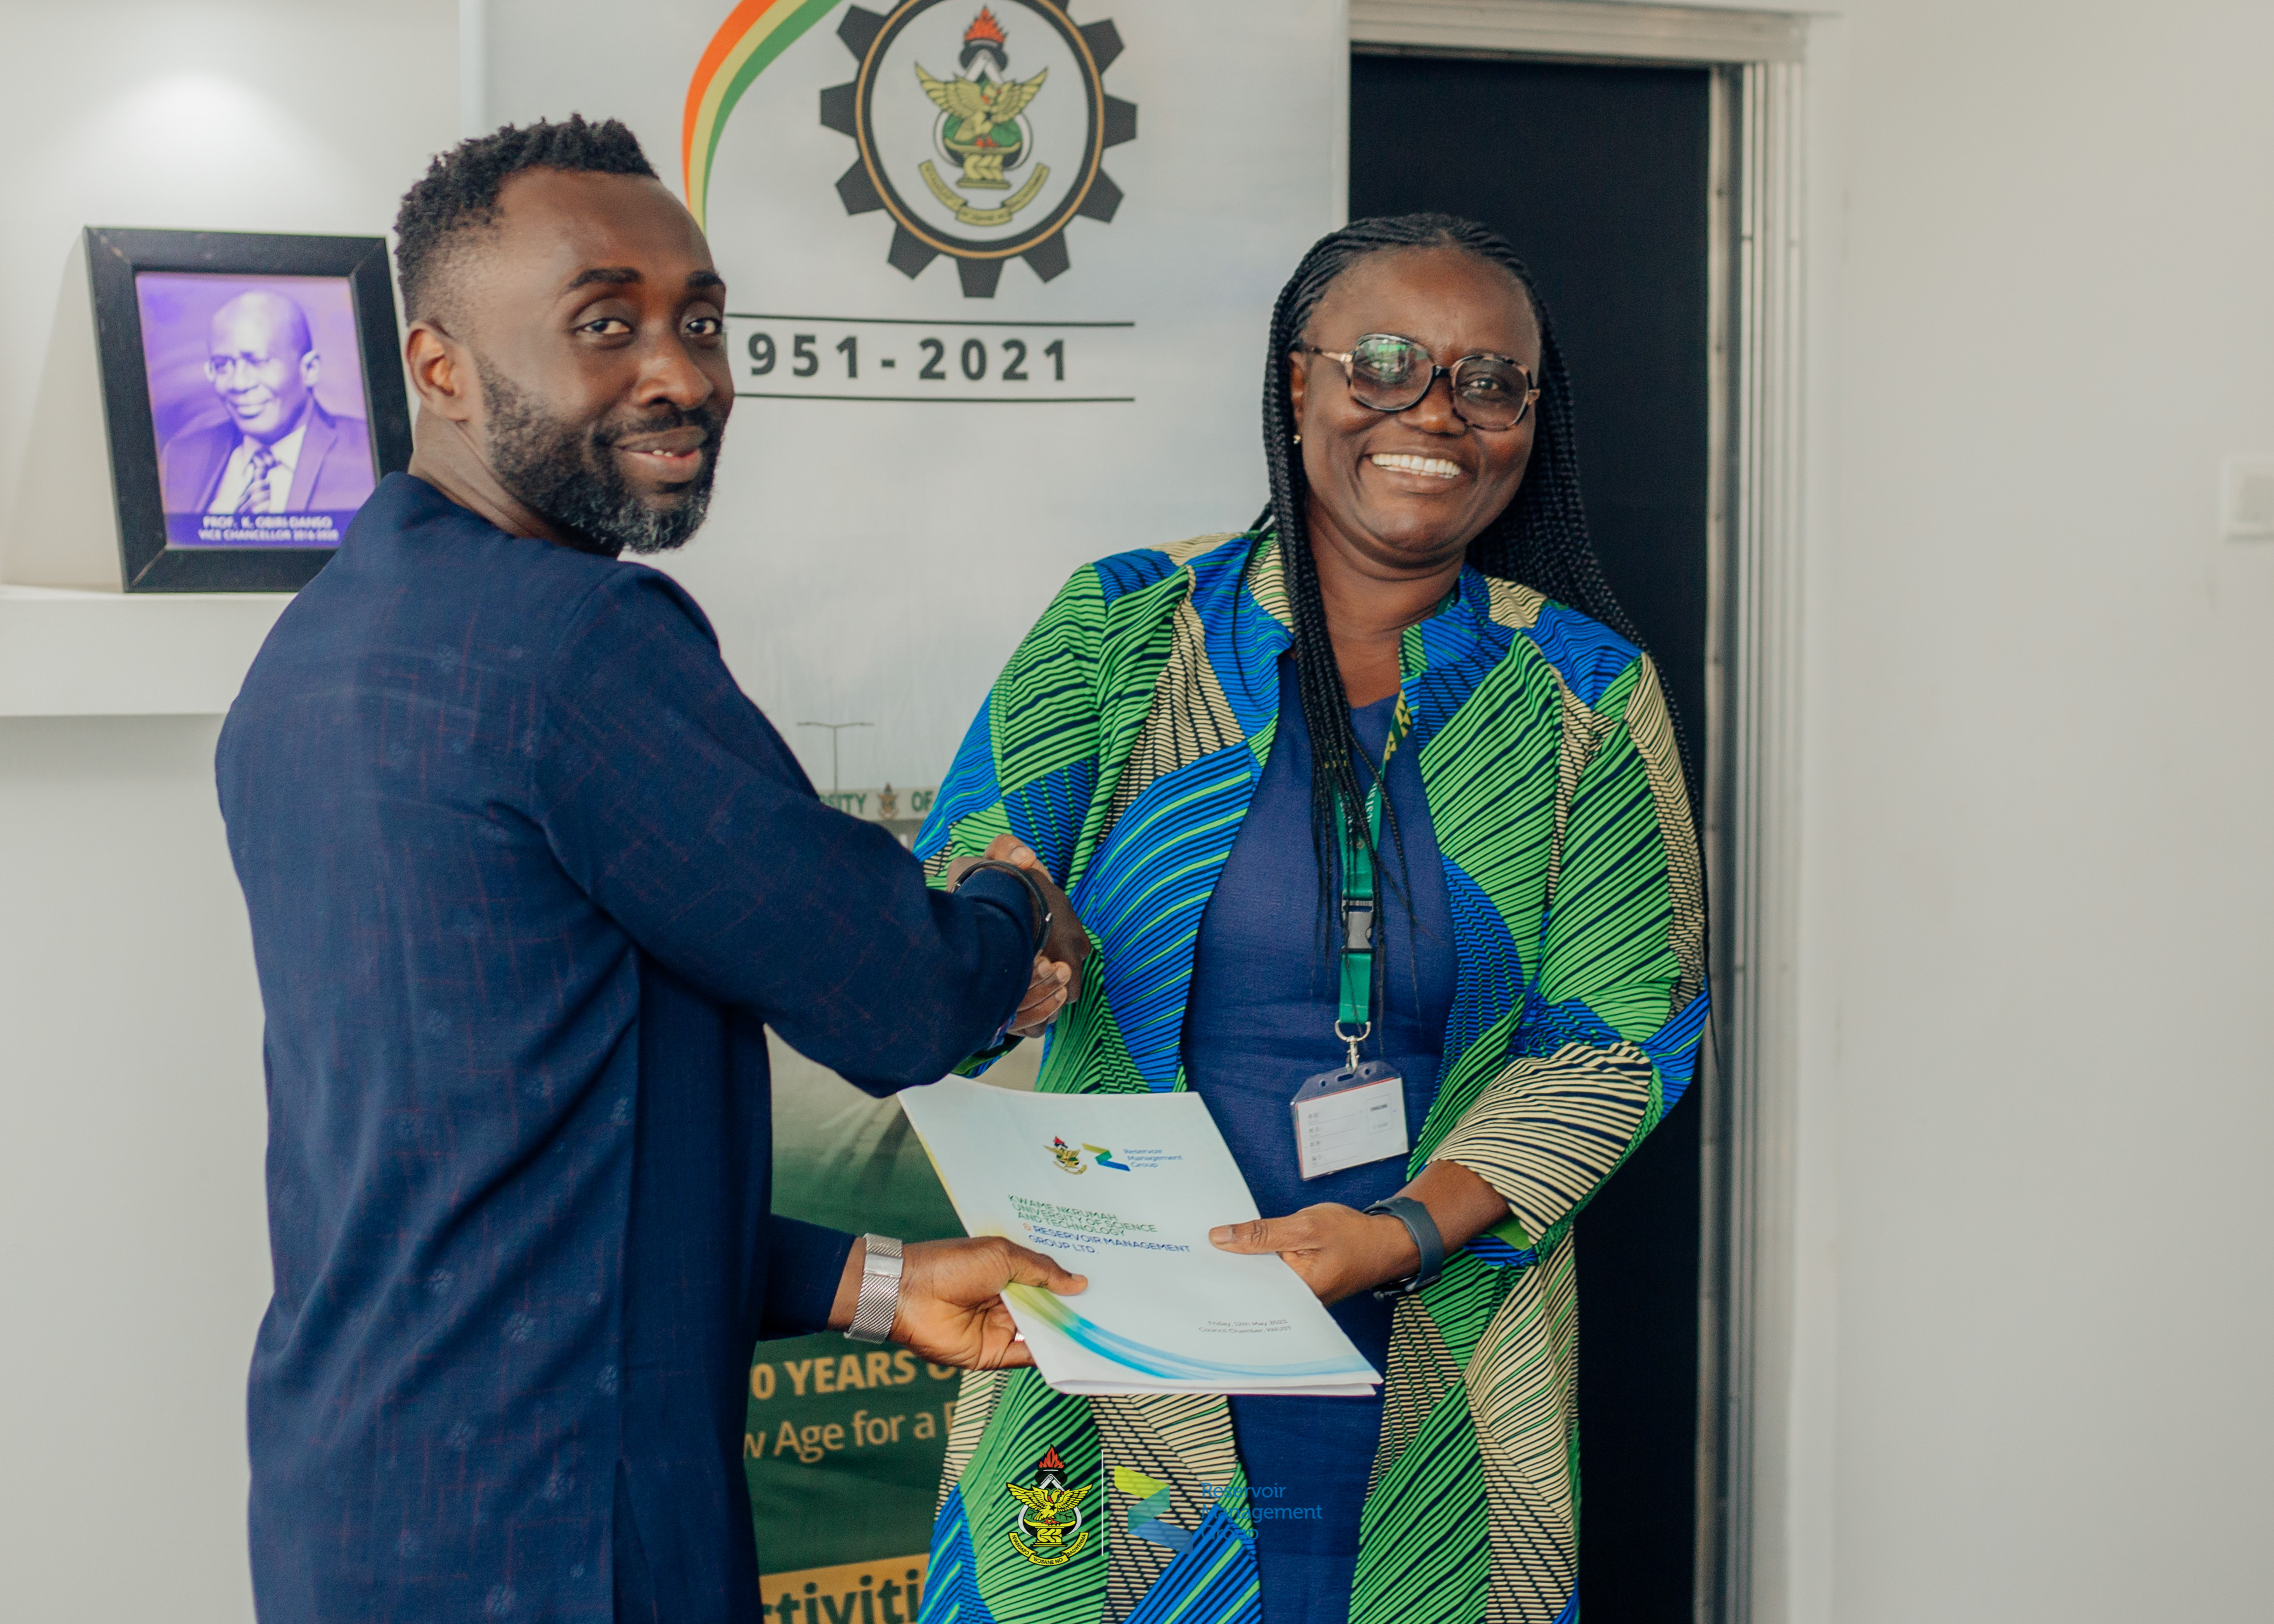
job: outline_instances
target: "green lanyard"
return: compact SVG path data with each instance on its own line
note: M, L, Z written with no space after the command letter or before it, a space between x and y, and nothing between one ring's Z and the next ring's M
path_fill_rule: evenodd
M1397 703L1382 762L1367 799L1367 821L1372 847L1352 842L1348 818L1337 816L1343 887L1342 916L1343 927L1339 1008L1335 1034L1349 1047L1351 1068L1360 1064L1359 1045L1370 1035L1372 1026L1377 890L1373 853L1381 850L1384 793L1392 758L1412 727L1412 718L1402 691Z

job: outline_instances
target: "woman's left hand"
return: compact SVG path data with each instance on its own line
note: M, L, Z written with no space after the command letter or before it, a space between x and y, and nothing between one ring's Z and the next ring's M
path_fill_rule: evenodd
M1370 1215L1344 1204L1319 1204L1277 1219L1261 1219L1212 1229L1209 1238L1219 1249L1239 1253L1278 1252L1325 1304L1411 1275L1419 1267L1419 1252L1403 1221L1386 1214ZM1420 1202L1437 1226L1448 1254L1510 1215L1509 1204L1475 1173L1451 1162L1433 1162L1398 1193Z
M1419 1253L1402 1221L1387 1214L1369 1215L1344 1204L1314 1205L1282 1218L1257 1220L1212 1229L1209 1239L1219 1249L1239 1254L1277 1252L1326 1304L1412 1274L1419 1267Z

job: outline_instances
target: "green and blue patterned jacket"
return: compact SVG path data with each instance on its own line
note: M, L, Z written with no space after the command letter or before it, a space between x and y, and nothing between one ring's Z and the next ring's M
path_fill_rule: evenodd
M1576 1620L1577 1462L1573 1216L1688 1086L1706 1011L1700 869L1676 745L1653 663L1600 624L1522 586L1466 570L1443 607L1402 635L1402 686L1452 908L1458 974L1434 1104L1416 1138L1410 1169L1448 1159L1473 1170L1509 1201L1510 1219L1454 1254L1439 1282L1396 1306L1380 1442L1362 1521L1352 1624ZM1080 1000L1050 1034L1038 1086L1068 1092L1181 1089L1180 1039L1200 923L1271 748L1279 703L1276 661L1292 637L1274 539L1241 534L1120 554L1077 571L1012 658L963 744L916 846L937 882L950 861L1010 831L1031 846L1065 887L1096 941ZM1113 1398L1059 1395L1030 1370L967 1374L954 1417L922 1624L1253 1624L1260 1616L1251 1507L1224 1399L1196 1395ZM1083 1532L1039 1562L1010 1538L1039 1462L1055 1449L1068 1489L1084 1486Z

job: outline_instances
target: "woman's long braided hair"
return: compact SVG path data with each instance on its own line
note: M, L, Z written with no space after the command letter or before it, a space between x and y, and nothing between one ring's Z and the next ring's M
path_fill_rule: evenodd
M1294 631L1292 650L1304 717L1312 744L1312 831L1321 879L1321 920L1324 928L1334 912L1338 816L1348 818L1352 841L1372 846L1361 809L1375 766L1356 740L1345 689L1329 635L1306 523L1307 494L1289 382L1290 359L1330 286L1359 259L1381 252L1441 247L1455 248L1506 270L1529 297L1542 343L1534 447L1524 478L1508 507L1468 545L1466 560L1486 575L1517 581L1601 622L1639 647L1643 640L1606 581L1591 543L1581 495L1569 380L1546 306L1527 268L1503 238L1479 222L1448 214L1428 213L1359 220L1318 240L1300 261L1275 304L1267 350L1261 425L1272 498L1254 528L1276 530ZM1403 841L1389 817L1403 873ZM1251 570L1264 552L1259 545L1251 555ZM1389 873L1374 853L1376 873Z

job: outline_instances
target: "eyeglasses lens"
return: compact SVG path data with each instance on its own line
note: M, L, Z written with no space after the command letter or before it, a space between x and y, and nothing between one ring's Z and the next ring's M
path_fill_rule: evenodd
M1452 380L1457 409L1460 416L1476 427L1492 430L1509 428L1520 420L1529 402L1530 381L1519 366L1496 357L1479 356L1464 358L1454 366Z
M1392 337L1371 336L1361 339L1352 350L1349 371L1352 397L1373 410L1397 411L1411 407L1425 393L1431 376L1431 361L1417 344Z
M1418 343L1389 335L1370 335L1360 340L1352 350L1349 369L1351 394L1362 406L1394 413L1409 409L1419 401L1434 381L1434 360ZM1470 425L1489 430L1505 429L1520 421L1527 409L1531 381L1520 366L1492 356L1471 356L1456 363L1451 372L1455 409Z

